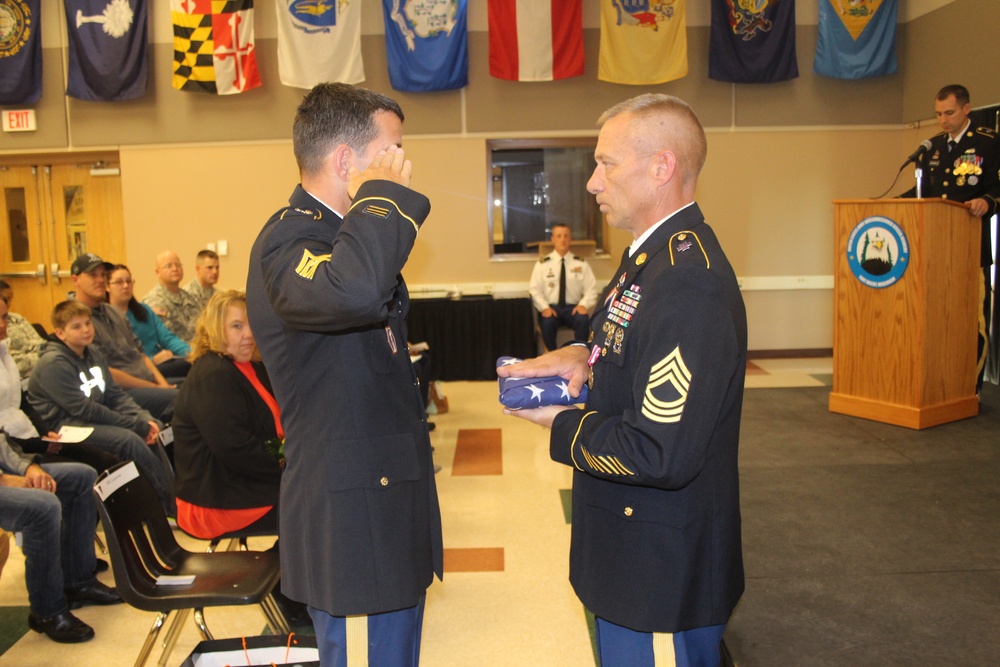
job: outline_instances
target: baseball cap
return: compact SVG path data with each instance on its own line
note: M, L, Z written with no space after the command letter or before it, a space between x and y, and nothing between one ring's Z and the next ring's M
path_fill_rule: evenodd
M73 276L83 273L89 273L98 267L103 265L108 271L114 266L110 263L105 261L100 257L92 253L85 253L76 258L71 267L70 271Z

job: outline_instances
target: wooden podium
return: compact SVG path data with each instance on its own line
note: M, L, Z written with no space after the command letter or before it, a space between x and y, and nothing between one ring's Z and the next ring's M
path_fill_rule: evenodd
M978 415L975 387L977 324L982 308L980 254L981 223L963 205L939 199L896 199L892 200L838 200L835 204L835 273L833 389L829 401L829 411L916 429L921 429ZM861 260L883 272L888 265L877 255L898 242L895 230L902 231L903 247L887 257L897 265L891 273L874 278L857 268ZM877 286L891 281L901 268L903 272L889 286ZM890 221L888 234L877 225Z

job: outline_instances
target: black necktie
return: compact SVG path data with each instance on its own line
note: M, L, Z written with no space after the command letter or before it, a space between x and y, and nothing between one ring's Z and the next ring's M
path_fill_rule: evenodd
M558 306L566 306L566 280L565 257L561 261L561 266L559 282L559 295Z
M955 147L955 141L949 138L947 142L947 147L949 155Z

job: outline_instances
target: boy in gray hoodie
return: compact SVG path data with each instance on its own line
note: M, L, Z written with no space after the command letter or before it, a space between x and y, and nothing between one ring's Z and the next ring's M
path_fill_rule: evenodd
M38 363L29 380L28 401L45 422L57 429L65 425L91 427L94 431L83 441L106 450L123 460L133 460L150 480L167 514L175 515L174 495L162 465L152 448L163 425L142 408L113 380L106 361L99 351L88 348L95 336L89 308L79 301L63 301L55 307L52 318L56 340L51 340L43 347Z

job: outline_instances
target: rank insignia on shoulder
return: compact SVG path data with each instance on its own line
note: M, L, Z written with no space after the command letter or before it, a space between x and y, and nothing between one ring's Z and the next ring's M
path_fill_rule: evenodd
M362 211L363 213L386 219L390 213L390 209L373 204L368 204Z
M671 264L675 265L679 262L678 253L686 253L693 248L697 247L701 252L700 256L703 260L706 268L710 268L710 261L696 233L688 231L684 232L679 232L671 238L669 245ZM683 261L688 264L693 263L701 263L696 252L684 257Z
M321 263L331 261L331 254L316 255L312 253L307 249L303 249L303 254L294 272L301 277L309 280L313 279L316 271Z

